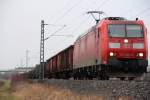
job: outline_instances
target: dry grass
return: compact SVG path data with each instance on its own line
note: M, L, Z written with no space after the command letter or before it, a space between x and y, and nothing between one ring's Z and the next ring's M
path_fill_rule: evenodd
M32 84L26 83L22 83L16 87L16 91L12 94L17 97L17 100L111 100L111 98L106 96L92 95L86 95L75 93L67 89L63 89L53 86L51 86L43 84L36 83ZM125 97L118 97L114 100L131 100L131 98Z
M36 83L35 85L35 83L33 84L23 83L19 85L16 88L16 92L12 93L18 98L16 99L23 100L104 100L104 98L98 96L94 96L82 95L74 93L69 90L65 89L61 89L53 86L48 86L41 84Z
M0 90L0 100L15 100L15 98L11 93L10 80L4 80L0 82L1 83Z

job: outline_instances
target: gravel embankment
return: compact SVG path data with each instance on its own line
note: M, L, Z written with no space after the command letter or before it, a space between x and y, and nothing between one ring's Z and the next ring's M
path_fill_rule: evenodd
M132 100L150 100L150 73L149 73L144 76L144 80L142 81L129 81L111 80L106 81L94 80L57 80L53 79L49 80L45 80L45 83L50 85L54 85L61 88L66 89L68 89L74 92L83 95L81 94L88 95L99 95L107 97L107 99L105 100L115 100L115 97L121 97L119 96L130 97L131 99Z

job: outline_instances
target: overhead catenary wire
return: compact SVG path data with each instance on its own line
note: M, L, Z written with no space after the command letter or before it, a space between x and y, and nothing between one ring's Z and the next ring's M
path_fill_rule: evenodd
M45 40L49 39L50 37L54 35L58 32L62 30L67 26L65 25L63 25L63 26L51 34L51 35L44 39Z
M52 35L53 35L58 32L62 30L67 26L65 25L63 25L63 26L51 34Z
M69 37L73 37L73 35L49 35L52 36L64 36Z
M58 20L54 21L57 23L61 20L70 12L76 7L78 6L76 5L82 4L80 3L84 0L80 1L80 0L70 8L68 9L67 10L64 14L59 17ZM77 25L77 27L73 29L73 34L75 30L76 32L79 28L80 26L81 28L81 24L82 25L86 22L88 18L87 18L83 20L82 20L79 25L78 27ZM55 35L55 34L65 28L61 28L63 29L60 29L55 32L51 34L51 36ZM104 5L108 2L104 1L103 1L100 7L103 5ZM97 2L99 0L94 1ZM98 6L98 8L99 8L99 7ZM54 24L54 26L55 26L55 25Z
M64 4L65 5L58 10L55 10L55 11L57 15L54 14L53 18L52 19L56 18L57 16L60 15L60 13L59 14L58 13L59 12L61 12L66 9L67 9L68 5L72 4L72 2L73 1L69 0Z
M122 17L125 13L126 15L131 13L132 12L134 11L132 10L136 10L132 8L131 10L131 8L125 11L126 12L121 12L120 14ZM142 5L140 4L135 6L134 4L135 7L133 8L138 8Z
M74 8L80 3L81 4L81 1L79 1L66 11L59 19L58 21L56 20L56 22L59 22L59 20L63 19ZM101 5L105 5L106 4L106 1L104 0ZM76 19L78 19L78 17L80 17L81 15L80 16L77 16L77 18ZM85 22L85 21L82 21L80 23ZM94 1L97 2L98 0ZM86 10L87 11L87 9ZM100 7L101 7L101 6ZM89 7L88 7L89 8ZM99 7L98 8L99 8ZM82 15L83 15L83 14Z
M67 25L63 25L55 24L46 24L48 25L56 27L62 27Z
M99 9L103 6L106 5L107 2L111 0L105 0L100 4L101 5L96 8ZM95 1L97 2L98 0Z
M100 4L101 5L96 8L99 9L101 8L109 2L111 0L105 0Z
M61 20L69 13L76 7L80 4L82 4L80 3L84 0L79 0L78 2L74 4L71 8L67 9L67 11L57 19L54 23L57 23Z
M71 20L71 23L73 19L73 21L80 20L80 19L78 18L84 15L86 15L86 13L89 9L92 5L93 6L92 4L89 8L89 6L86 6L86 8L82 13ZM94 3L95 3L99 0L95 0ZM83 5L82 8L79 9L83 9ZM94 6L95 6L95 5L94 4Z
M67 13L71 12L71 11L73 8L76 7L76 5L78 5L78 3L80 3L81 4L81 1L77 3L76 3L76 5L72 6L72 8L70 10L68 10L68 12L66 12ZM54 33L52 33L52 35L49 36L47 39L53 36L56 36L55 34L57 33L58 31L55 32ZM65 37L73 37L73 35L59 35L59 36L65 36ZM85 13L83 14L83 13L80 15L79 16L78 15L76 19L78 20L80 16L84 15ZM63 16L63 18L66 17L62 15ZM65 16L66 14L64 14ZM61 19L58 19L61 20ZM83 20L86 21L86 20ZM69 26L67 25L67 26ZM74 20L73 20L74 21ZM58 35L57 35L58 36ZM66 40L66 39L65 39Z
M71 12L72 9L76 7L77 7L77 5L81 4L81 0L80 0L70 8L68 9L67 10L64 14L59 17L61 18L57 18L59 19L54 22L57 23L62 19L70 12ZM63 27L59 29L51 34L51 36L52 36L58 32L64 29L65 26L66 28L66 25L62 26L63 25L50 24L47 25L56 26L61 26ZM66 3L69 4L69 3L70 2ZM47 40L49 37L46 39ZM82 1L83 1L84 0L82 0Z
M76 30L77 31L79 28L80 27L85 24L85 21L86 23L88 18L87 18L83 20L82 20L78 26L73 29L74 34ZM106 5L108 1L111 1L109 0L105 0L99 5L101 6L96 7L100 9L102 6ZM99 0L94 1L97 2ZM86 8L86 10L87 10L87 9ZM86 13L86 12L85 11L85 13Z
M140 16L145 13L149 11L150 11L150 7L148 8L146 8L135 15L136 16Z
M80 22L78 26L73 29L73 32L77 31L81 26L85 24L85 21L86 23L88 18L89 20L89 17L86 18Z

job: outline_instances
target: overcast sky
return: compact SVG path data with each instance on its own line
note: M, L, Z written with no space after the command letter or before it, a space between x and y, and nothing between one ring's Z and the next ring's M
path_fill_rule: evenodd
M86 12L90 10L100 10L106 13L101 17L114 16L120 16L125 17L128 19L134 19L138 17L144 21L150 33L150 8L149 3L150 5L150 0L0 0L0 69L10 69L21 66L25 67L26 50L29 50L29 58L28 65L33 66L39 62L40 32L40 23L43 18L46 24L54 24L55 26L50 25L45 27L45 33L46 31L45 37L49 37L52 33L64 35L72 35L75 37L52 37L47 40L45 44L45 53L46 59L52 56L61 50L73 43L76 38L90 27L94 25L95 23L91 16L87 15ZM67 25L60 31L56 33L56 31L61 29L62 27L58 25Z

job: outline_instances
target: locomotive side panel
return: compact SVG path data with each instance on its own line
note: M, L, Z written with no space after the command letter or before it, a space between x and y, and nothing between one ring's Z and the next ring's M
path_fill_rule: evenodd
M99 55L99 59L101 60L101 64L106 64L107 63L107 59L108 55L107 56L108 52L108 39L107 30L107 26L105 22L102 22L100 26L99 27L99 35L100 33L99 38L99 48L98 46L99 50L99 53L98 51Z
M78 39L75 43L74 48L74 59L73 57L74 68L84 67L88 66L97 65L99 61L98 54L98 45L99 45L97 41L96 30L96 28L92 29L94 30L89 31L89 33L88 33L82 37Z

